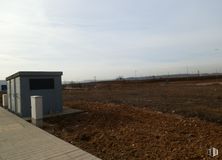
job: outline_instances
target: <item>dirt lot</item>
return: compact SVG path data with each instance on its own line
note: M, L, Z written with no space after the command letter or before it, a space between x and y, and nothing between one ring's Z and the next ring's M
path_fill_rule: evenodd
M222 89L221 80L204 80L206 81L168 82L144 83L124 83L106 84L101 83L93 87L80 88L71 90L65 90L63 94L64 101L64 105L71 107L85 110L85 113L54 118L46 119L44 123L44 129L53 134L103 159L175 159L210 159L207 155L207 149L212 146L219 149L219 154L222 149ZM222 159L220 155L213 159Z

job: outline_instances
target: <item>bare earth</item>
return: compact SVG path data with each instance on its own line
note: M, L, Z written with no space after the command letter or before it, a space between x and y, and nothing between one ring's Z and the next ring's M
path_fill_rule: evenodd
M207 154L207 149L211 147L219 148L219 156L212 159L222 159L220 154L222 147L222 86L220 80L205 80L201 81L195 81L143 83L135 83L125 82L109 84L103 83L97 84L96 87L87 87L70 90L64 90L63 97L65 106L86 110L85 113L63 116L44 120L44 129L49 132L89 152L105 160L116 159L162 159L211 159Z

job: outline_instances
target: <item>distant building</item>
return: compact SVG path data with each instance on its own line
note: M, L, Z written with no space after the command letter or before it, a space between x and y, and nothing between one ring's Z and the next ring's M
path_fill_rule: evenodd
M42 96L43 98L43 114L45 115L51 113L61 112L62 110L62 97L61 99L62 91L62 87L61 80L62 72L18 72L6 78L8 90L7 89L8 99L8 109L13 112L22 117L30 117L31 115L31 101L30 97L36 95Z
M0 80L0 91L7 91L7 84L5 80Z

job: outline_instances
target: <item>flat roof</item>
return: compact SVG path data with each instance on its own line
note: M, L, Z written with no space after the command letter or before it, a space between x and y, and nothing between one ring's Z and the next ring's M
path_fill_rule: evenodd
M30 76L60 76L64 73L60 71L56 72L44 71L20 71L12 75L7 77L6 80L8 80L13 79L17 77Z

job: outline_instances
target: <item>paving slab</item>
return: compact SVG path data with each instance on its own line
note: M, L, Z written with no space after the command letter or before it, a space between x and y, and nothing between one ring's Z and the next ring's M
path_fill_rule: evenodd
M19 117L1 107L0 108L0 160L74 160L78 159L87 160L98 160L100 159L84 151L79 148L68 143L56 137L33 125Z

